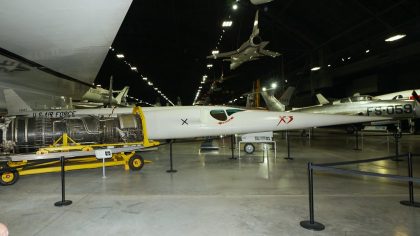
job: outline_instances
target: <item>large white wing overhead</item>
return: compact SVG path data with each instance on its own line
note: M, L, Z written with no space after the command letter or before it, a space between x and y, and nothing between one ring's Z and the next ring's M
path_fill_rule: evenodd
M89 87L85 85L92 84L103 62L125 16L133 0L40 0L36 1L30 0L14 0L12 1L0 1L0 54L4 56L0 58L0 87L27 90L41 94L52 95L70 95L76 98L81 96ZM76 80L73 81L65 79L59 76L48 75L38 68L28 66L28 64L35 64ZM30 70L16 68L11 70L10 62ZM28 63L22 65L22 60L18 60L9 54L18 56ZM0 93L0 100L4 99Z

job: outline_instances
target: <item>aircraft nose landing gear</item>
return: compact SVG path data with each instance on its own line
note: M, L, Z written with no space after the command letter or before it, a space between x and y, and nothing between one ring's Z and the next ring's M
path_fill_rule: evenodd
M244 151L248 154L252 154L255 150L255 146L251 143L246 143L244 146Z

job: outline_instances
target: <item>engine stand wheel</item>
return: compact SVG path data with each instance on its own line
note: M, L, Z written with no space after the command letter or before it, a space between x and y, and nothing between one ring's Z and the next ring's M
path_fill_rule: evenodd
M5 186L12 185L17 182L18 178L19 180L19 175L18 171L14 170L9 170L1 173L0 184L1 185Z
M244 146L244 151L248 154L252 154L255 150L255 146L251 143L246 143Z
M130 170L136 171L141 170L144 165L144 159L139 155L134 155L129 159L128 163Z

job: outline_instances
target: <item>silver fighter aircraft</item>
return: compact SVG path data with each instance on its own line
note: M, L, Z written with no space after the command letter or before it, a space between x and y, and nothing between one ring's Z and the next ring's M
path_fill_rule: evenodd
M223 60L231 62L230 69L234 70L244 62L256 60L264 56L276 57L280 55L280 53L264 49L268 45L269 41L262 41L261 37L259 37L258 16L258 11L257 11L254 22L253 30L251 35L249 39L241 45L239 49L232 51L221 53L216 53L207 57L208 58L218 59L219 58L227 58Z
M413 96L416 100L385 100L375 99L374 97L366 95L362 95L343 98L333 103L316 105L312 106L292 109L293 112L303 112L308 113L329 114L353 115L376 116L390 117L400 119L420 118L420 100L414 90L413 92ZM262 96L270 110L276 110L280 107L282 107L281 103L274 96L270 96L267 92L261 92Z

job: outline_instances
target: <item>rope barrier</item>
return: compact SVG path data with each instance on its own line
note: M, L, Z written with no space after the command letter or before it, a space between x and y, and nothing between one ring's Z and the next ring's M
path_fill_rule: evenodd
M308 164L308 169L309 207L309 220L299 222L301 226L306 229L320 231L325 229L324 225L320 223L315 221L314 216L314 209L313 174L314 170L324 171L339 174L349 175L379 177L392 179L397 181L401 181L408 182L409 190L409 200L399 201L403 205L414 207L420 207L420 203L414 201L413 182L420 183L420 178L414 178L413 175L412 161L412 157L420 155L418 154L407 153L403 155L398 155L383 157L352 161L338 162L333 163L313 164L310 161ZM404 176L389 174L385 174L363 171L346 169L336 168L332 166L338 166L354 164L366 163L379 161L384 160L394 160L399 157L406 157L408 160L408 176Z
M320 166L316 165L312 165L312 169L315 170L326 171L338 174L360 175L376 177L383 177L399 181L403 181L406 182L410 181L418 183L420 183L420 178L415 178L403 176L388 174L384 174L369 172L354 170L349 170L336 168L330 167Z
M391 159L397 157L394 155L392 156L391 156L375 158L361 160L349 161L341 162L329 163L317 164L313 164L313 166L322 166L326 167L333 166L347 165L354 164L358 164L372 162L384 160ZM408 155L406 154L400 154L402 155L398 155L398 157L405 157Z

